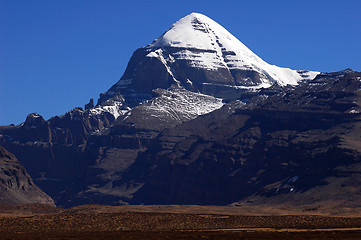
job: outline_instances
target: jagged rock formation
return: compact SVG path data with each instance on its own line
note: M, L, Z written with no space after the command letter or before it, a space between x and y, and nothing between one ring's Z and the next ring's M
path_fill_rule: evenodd
M40 203L54 205L53 200L34 184L33 181L26 171L24 167L20 164L13 154L10 153L0 145L0 204L17 204L36 203Z

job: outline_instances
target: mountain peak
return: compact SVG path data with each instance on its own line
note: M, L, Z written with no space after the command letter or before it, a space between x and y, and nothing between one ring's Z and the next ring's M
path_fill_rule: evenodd
M217 42L222 41L222 44L227 43L233 45L239 45L241 44L243 48L246 48L240 41L231 34L224 28L216 22L210 18L202 14L198 13L192 13L182 18L172 25L170 29L157 39L149 46L154 47L160 47L164 46L171 47L181 47L201 49L209 50L217 47ZM247 48L248 52L250 50Z
M172 25L170 29L146 47L152 52L160 48L172 48L179 49L179 52L175 55L175 59L183 59L188 61L192 67L202 68L213 71L217 71L222 68L232 73L236 71L258 72L259 80L257 84L257 88L270 86L275 82L282 86L290 84L297 85L299 81L306 79L313 79L319 72L309 72L305 76L301 76L297 71L268 64L255 54L240 41L223 27L212 19L200 13L192 13L182 18ZM249 73L243 80L235 81L235 85L247 86L247 80ZM155 54L151 54L148 56L155 56Z
M263 88L268 88L275 84L280 86L291 85L297 85L300 81L313 79L319 72L299 71L268 64L250 50L240 41L223 27L212 19L200 13L191 13L176 22L163 34L150 44L135 51L121 79L99 99L98 105L110 99L116 100L115 96L121 96L129 106L136 106L141 102L151 99L153 90L157 88L166 89L174 85L191 91L209 95L227 100L234 100L240 97L244 91L252 91Z

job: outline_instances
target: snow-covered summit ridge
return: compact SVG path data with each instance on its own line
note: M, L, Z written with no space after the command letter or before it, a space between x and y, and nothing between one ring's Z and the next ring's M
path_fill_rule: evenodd
M152 57L152 52L160 48L169 47L183 49L173 56L176 59L182 59L190 61L193 67L203 68L211 70L216 70L220 68L225 68L230 71L235 70L249 70L259 72L260 74L262 85L266 86L270 86L275 82L282 86L287 85L297 85L299 81L312 79L320 72L306 71L302 71L302 75L297 71L268 64L255 54L240 41L219 24L203 14L197 13L192 13L174 23L170 29L157 39L147 46L151 52L147 57ZM203 50L195 53L192 49Z
M213 37L218 38L222 43L225 48L230 49L240 48L246 53L250 55L254 55L250 50L224 28L216 22L208 17L202 14L198 13L192 13L182 18L172 25L170 29L167 31L160 37L150 44L150 46L155 47L169 46L174 47L194 48L198 49L211 50L218 50L215 44ZM238 46L234 45L237 44Z

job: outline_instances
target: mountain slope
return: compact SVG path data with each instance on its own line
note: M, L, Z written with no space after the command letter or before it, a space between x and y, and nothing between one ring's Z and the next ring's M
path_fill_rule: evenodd
M33 181L26 171L24 167L20 164L13 154L10 153L0 145L0 169L1 167L0 176L0 204L15 204L38 203L42 203L46 204L55 205L52 199L38 188L33 182Z

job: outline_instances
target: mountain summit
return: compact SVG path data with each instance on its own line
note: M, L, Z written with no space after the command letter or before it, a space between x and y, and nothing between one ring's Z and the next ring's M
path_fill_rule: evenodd
M192 13L173 24L170 29L150 44L135 51L122 78L107 92L102 97L100 102L113 98L114 94L123 96L129 105L136 105L140 102L150 98L152 90L156 88L167 88L173 85L179 86L194 92L198 92L226 99L234 99L239 97L244 90L266 88L276 84L280 86L291 85L297 85L299 81L312 79L320 72L304 71L297 71L268 64L255 54L223 27L203 14L197 13Z
M259 72L261 84L242 82L247 86L253 86L255 85L265 87L270 86L274 81L283 86L289 84L296 85L298 81L303 80L306 76L301 76L299 72L286 68L282 68L268 64L250 50L246 46L219 24L203 14L197 13L191 13L191 14L177 21L166 33L149 45L150 48L157 49L164 47L185 48L197 49L205 52L195 55L190 54L185 50L177 56L177 59L183 59L191 61L192 66L211 70L226 69L231 73L235 70L254 71ZM314 73L307 77L311 78L315 77ZM235 85L242 85L238 83L234 82ZM147 56L154 56L154 54L150 54Z

